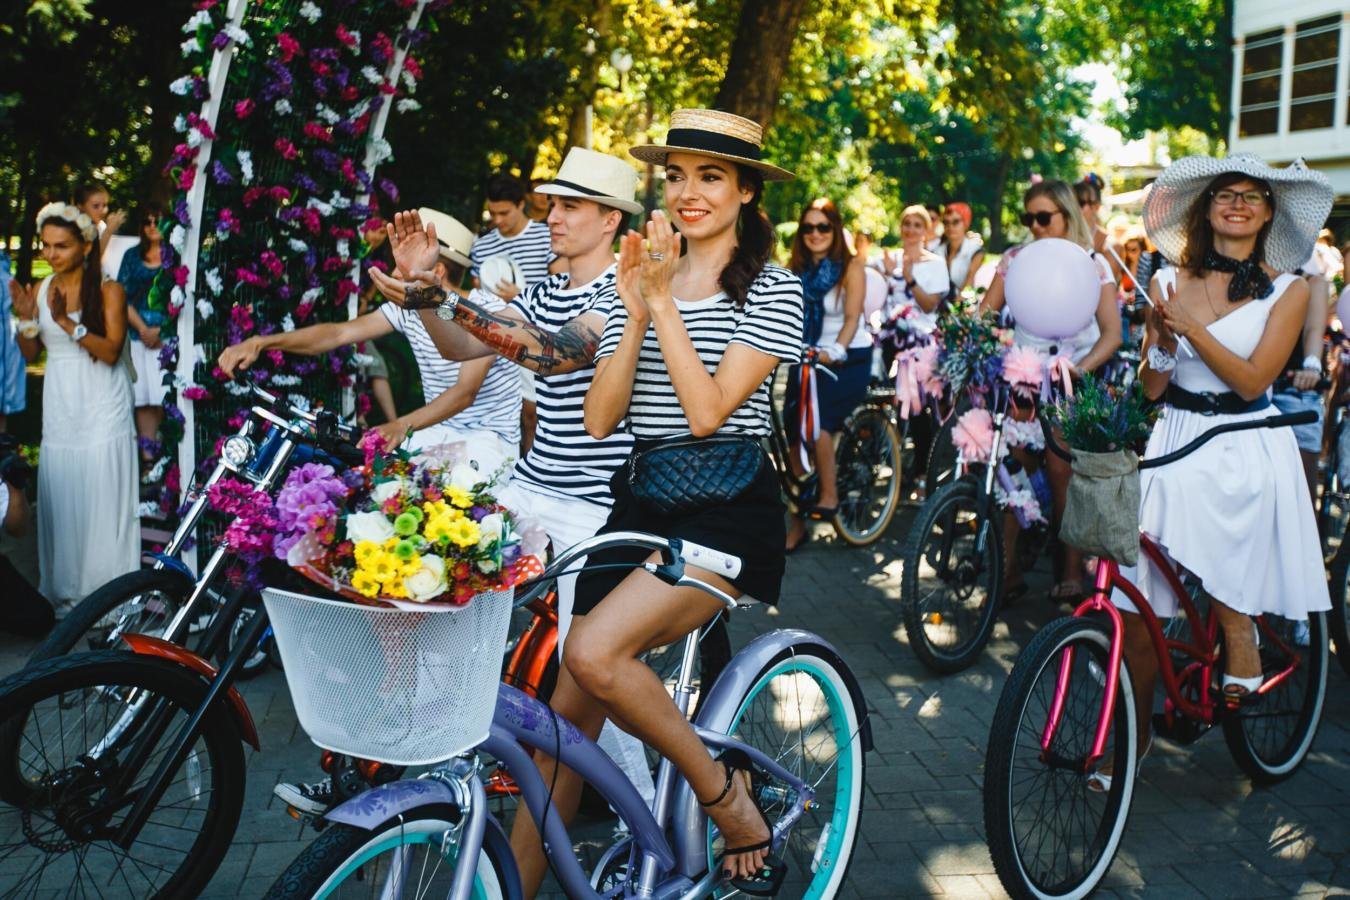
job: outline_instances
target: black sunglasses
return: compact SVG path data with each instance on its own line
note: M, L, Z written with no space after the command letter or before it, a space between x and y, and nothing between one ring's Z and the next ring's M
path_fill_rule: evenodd
M828 223L804 223L799 226L799 231L805 235L814 232L820 234L825 234L832 233L833 229L832 225Z
M1048 226L1052 221L1054 216L1062 214L1059 210L1052 212L1041 211L1036 213L1025 212L1021 214L1020 221L1023 226L1030 227L1034 222L1042 227Z

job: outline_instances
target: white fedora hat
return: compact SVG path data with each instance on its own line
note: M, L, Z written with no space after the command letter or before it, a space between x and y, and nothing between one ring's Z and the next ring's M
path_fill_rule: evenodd
M453 217L437 210L421 207L418 213L424 225L434 224L441 255L462 266L472 266L470 253L474 239L472 231Z
M756 121L724 111L705 109L678 109L672 114L665 144L650 144L631 148L630 154L641 161L664 166L669 152L688 152L736 162L759 170L766 180L793 180L795 175L762 159L763 129Z
M586 199L632 214L642 212L642 204L635 200L638 174L630 165L620 158L580 147L573 147L568 153L556 177L534 188L537 193Z
M1143 216L1146 233L1168 260L1179 261L1186 247L1186 217L1196 198L1216 177L1228 173L1237 173L1267 182L1274 196L1275 211L1265 243L1264 262L1278 271L1291 273L1306 263L1312 253L1317 234L1327 219L1335 196L1324 173L1309 169L1300 158L1283 168L1271 167L1254 155L1237 154L1222 159L1203 156L1186 157L1173 163L1154 182L1144 205Z

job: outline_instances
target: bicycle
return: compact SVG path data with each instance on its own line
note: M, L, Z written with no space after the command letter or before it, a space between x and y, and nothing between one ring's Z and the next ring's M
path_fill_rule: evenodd
M223 544L217 547L197 575L179 558L209 506L209 490L228 475L236 475L253 484L255 491L272 494L292 469L309 462L324 462L338 469L364 460L353 444L357 433L329 411L312 413L251 383L248 390L257 401L236 434L224 439L216 466L206 480L188 492L189 505L165 549L150 556L150 566L114 578L81 601L36 648L29 659L29 665L79 649L94 650L118 648L123 634L152 634L172 643L185 644L193 634L202 633L226 605L228 597L245 589L238 585L217 586L233 554ZM258 607L256 593L232 621L229 639L215 652L219 662L242 636ZM253 677L273 661L267 632L238 673L241 678ZM319 437L319 442L303 439L306 434Z
M958 453L953 478L936 489L922 504L903 545L900 602L902 619L912 651L931 670L943 675L961 671L973 664L989 641L1000 604L1004 569L1003 510L996 498L995 485L1012 494L1016 464L1004 458L994 467L985 462L966 460ZM1011 393L1005 389L996 389L991 403L993 428L989 459L999 459L1007 445L1005 433L1010 421ZM1045 522L1024 521L1019 541L1019 565L1029 569L1049 539Z
M866 399L847 417L836 438L835 452L839 507L831 522L840 539L853 546L867 546L879 540L899 509L905 435L895 416L893 392L883 388L870 388ZM813 505L819 493L815 473L795 475L790 464L792 446L780 406L771 403L773 427L767 441L767 451L777 471L785 497L794 511L803 512ZM802 365L816 365L814 351L808 351Z
M719 836L703 815L689 787L666 760L659 767L655 807L650 811L612 761L576 728L518 690L503 684L498 690L486 739L444 749L445 760L421 778L382 786L328 813L333 824L273 883L268 898L330 896L346 889L385 896L518 897L519 883L506 834L488 809L477 754L486 752L509 767L545 840L546 854L569 897L655 896L691 898L709 896L719 886ZM705 700L694 722L697 735L712 750L742 749L757 768L756 798L773 822L774 843L789 861L790 895L834 897L844 881L857 839L871 731L861 689L835 649L821 638L803 631L779 630L761 636L734 656ZM530 748L556 757L597 788L631 829L607 848L589 877L573 854L571 841L530 754ZM693 544L625 531L589 539L560 555L533 588L538 591L580 557L611 546L637 546L661 552L661 561L643 567L667 583L701 588L733 610L742 604L684 572L686 559L717 560L735 566L738 560ZM281 622L280 606L295 606L278 632L283 657L305 645L306 632L321 626L314 600L269 590L264 597L275 620ZM688 715L699 631L686 637L674 701ZM318 721L305 724L312 738L329 723Z
M1230 710L1215 685L1223 669L1218 623L1212 607L1206 617L1156 543L1141 533L1141 552L1165 574L1185 621L1168 637L1149 603L1113 560L1098 561L1094 593L1072 613L1045 626L1021 653L1001 693L987 747L984 789L984 822L991 855L1003 886L1013 897L1076 898L1090 893L1108 872L1123 835L1138 772L1136 712L1129 667L1123 656L1123 620L1110 595L1118 590L1132 601L1152 639L1166 696L1164 710L1153 718L1157 735L1190 744L1218 723L1234 760L1255 783L1270 784L1292 775L1306 755L1318 727L1325 694L1328 651L1324 615L1310 614L1305 632L1298 622L1273 616L1256 617L1264 677L1258 705ZM1283 427L1313 420L1309 412L1218 425L1172 453L1140 462L1141 468L1164 465L1185 456L1219 434L1248 429ZM1113 776L1105 792L1092 789L1088 776L1109 764ZM1055 815L1042 814L1051 805Z

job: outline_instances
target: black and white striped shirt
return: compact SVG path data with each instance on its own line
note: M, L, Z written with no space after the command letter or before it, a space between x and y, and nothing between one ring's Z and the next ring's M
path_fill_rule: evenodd
M470 272L473 277L479 277L479 267L487 258L500 254L505 254L515 261L520 268L526 280L526 286L532 286L548 278L549 266L557 256L552 252L549 228L545 223L531 220L521 232L510 238L503 237L497 228L475 239L470 254L473 265ZM481 285L490 290L496 285Z
M724 292L700 301L675 300L692 343L709 374L714 374L729 344L738 343L788 362L799 362L802 346L803 294L799 277L783 267L768 264L755 279L739 309ZM646 440L673 436L690 432L687 417L676 395L653 328L647 332L638 361L627 419L635 437ZM770 434L770 376L725 422L718 433L763 436ZM618 346L627 317L626 309L616 298L597 351L597 359L612 355Z
M517 366L500 356L492 364L472 403L445 422L458 429L492 431L514 447L520 443L521 390ZM437 349L417 312L405 310L392 303L385 303L379 308L395 330L403 334L408 340L420 372L425 403L429 404L442 393L457 384L461 363L445 359ZM506 306L496 295L481 290L473 292L473 301L490 310L501 310Z
M517 462L513 478L528 482L530 489L565 499L582 499L608 508L613 501L608 482L631 452L632 436L622 432L598 441L585 432L582 407L594 373L593 365L572 372L537 376L537 420L534 441L528 454ZM568 288L569 275L559 273L533 285L511 303L532 324L555 334L570 321L591 312L605 318L617 301L614 266L594 280L580 287Z

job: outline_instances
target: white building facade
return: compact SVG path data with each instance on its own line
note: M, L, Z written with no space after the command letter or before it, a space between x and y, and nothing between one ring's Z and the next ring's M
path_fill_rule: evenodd
M1299 157L1329 176L1338 197L1338 214L1350 199L1350 0L1236 0L1234 8L1232 111L1228 141L1229 153L1250 152L1272 163L1286 163Z

